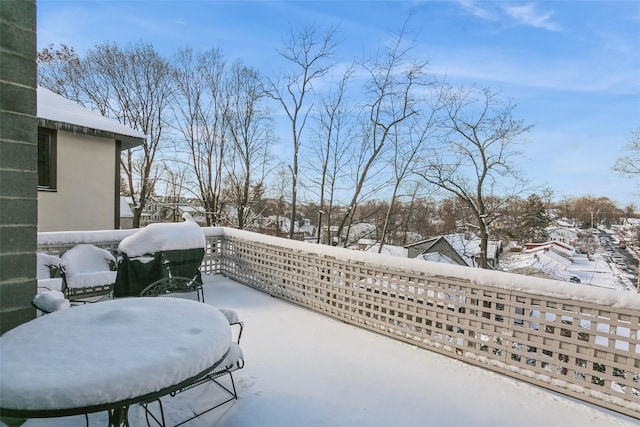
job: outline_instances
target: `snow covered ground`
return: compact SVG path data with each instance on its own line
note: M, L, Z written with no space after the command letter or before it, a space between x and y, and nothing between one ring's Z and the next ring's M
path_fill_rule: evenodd
M515 272L529 267L533 271L539 271L549 276L561 280L569 281L571 276L577 276L580 280L580 284L584 285L623 291L636 292L634 279L635 275L620 269L615 264L611 263L605 252L597 252L591 256L584 254L574 254L568 259L549 251L541 251L534 253L504 253L501 259L501 265L505 271L511 271Z
M277 299L219 276L204 276L206 302L214 306L234 308L246 324L241 343L247 365L235 375L240 399L188 423L188 427L202 427L367 426L560 426L569 427L606 426L628 427L640 425L639 421L587 404L403 343L337 321ZM169 423L176 423L186 418L190 406L199 407L211 398L220 397L220 391L211 384L164 400ZM72 427L84 425L84 416L57 419L27 420L24 427ZM136 405L129 411L133 427L146 425L141 409ZM106 413L90 415L91 426L107 425Z

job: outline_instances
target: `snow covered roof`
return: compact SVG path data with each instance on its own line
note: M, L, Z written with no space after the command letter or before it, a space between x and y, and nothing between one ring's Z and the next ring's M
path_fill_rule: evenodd
M116 121L103 116L61 96L43 87L37 87L37 116L40 121L53 122L56 128L98 136L110 137L121 141L124 149L140 145L144 142L145 136L142 132L137 131Z
M121 198L120 196L120 217L123 218L133 218L133 213L130 207L129 202L130 197L126 197L122 196Z
M388 245L384 244L380 253L379 250L380 245L377 243L370 245L366 250L368 252L375 253L379 253L387 255L406 258L408 255L408 249L402 246Z
M565 243L554 240L552 241L537 243L525 243L525 252L533 252L544 251L548 250L552 248L568 257L572 256L576 250L573 247Z
M475 265L473 258L480 255L480 238L474 233L457 233L445 235L443 236L460 256L471 266ZM495 259L499 248L499 242L490 240L487 247L487 259Z

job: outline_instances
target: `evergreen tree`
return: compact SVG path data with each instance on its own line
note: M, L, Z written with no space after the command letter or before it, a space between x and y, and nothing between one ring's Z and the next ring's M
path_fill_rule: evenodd
M527 199L524 206L524 210L520 218L519 225L521 239L524 241L533 242L542 242L547 240L548 236L546 231L549 221L542 199L536 194L531 194Z

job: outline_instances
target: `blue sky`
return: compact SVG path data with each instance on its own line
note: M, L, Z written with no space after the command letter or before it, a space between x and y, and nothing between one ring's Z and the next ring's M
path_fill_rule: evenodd
M228 59L239 58L266 74L276 72L283 66L276 52L288 35L290 24L337 25L341 41L339 58L346 63L376 48L387 31L397 31L410 15L408 36L416 40L415 55L431 63L431 71L455 84L488 86L517 103L516 116L535 126L527 135L521 167L536 184L553 187L556 199L588 195L609 197L621 207L633 202L640 208L640 178L633 181L612 172L610 167L620 155L630 129L640 128L640 3L632 0L620 1L395 1L180 1L174 0L84 1L38 0L38 48L63 43L75 48L80 54L99 43L111 41L124 45L139 41L149 42L160 52L169 56L177 49L189 46L195 49L221 48Z

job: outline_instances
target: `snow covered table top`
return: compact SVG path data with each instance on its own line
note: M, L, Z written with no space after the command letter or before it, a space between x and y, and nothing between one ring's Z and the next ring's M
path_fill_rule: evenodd
M231 331L228 321L220 311L204 303L172 298L126 298L74 307L42 316L5 333L0 339L0 405L3 415L41 417L77 414L106 410L115 403L125 406L157 394L172 391L181 383L211 369L224 357L231 344Z

